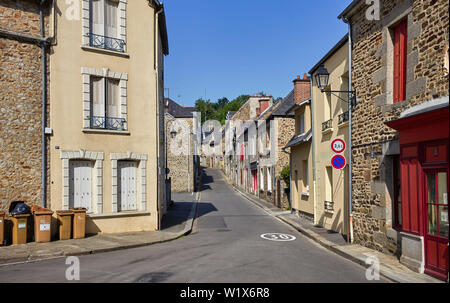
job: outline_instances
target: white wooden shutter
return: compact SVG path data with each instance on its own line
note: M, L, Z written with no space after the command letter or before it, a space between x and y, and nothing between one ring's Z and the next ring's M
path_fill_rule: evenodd
M105 36L116 38L118 37L118 28L117 24L118 16L118 3L117 1L105 0L106 22L106 32Z
M92 103L92 114L93 116L104 117L105 115L104 92L105 94L104 85L105 80L104 78L96 77L91 76L91 81Z
M70 161L69 168L69 207L82 207L87 208L89 213L91 210L92 199L91 186L91 161Z
M108 79L106 79L107 83L107 116L110 117L119 118L118 110L119 106L119 98L118 96L119 82L118 80Z
M124 211L127 210L137 210L136 180L137 164L134 162L123 161L119 161L118 168L118 188L120 203L120 210Z
M136 173L137 171L135 162L129 162L128 172L129 170L128 179L128 209L131 210L135 210L137 209L136 188Z
M91 3L91 32L98 35L104 36L105 35L104 10L105 12L104 4L103 0L92 0Z

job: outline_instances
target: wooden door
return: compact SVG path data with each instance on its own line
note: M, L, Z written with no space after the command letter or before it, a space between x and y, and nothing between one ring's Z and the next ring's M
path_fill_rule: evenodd
M425 208L424 206L425 218L425 271L430 274L440 278L446 280L448 276L449 264L449 249L448 245L449 241L448 198L448 170L444 169L424 170L424 182Z

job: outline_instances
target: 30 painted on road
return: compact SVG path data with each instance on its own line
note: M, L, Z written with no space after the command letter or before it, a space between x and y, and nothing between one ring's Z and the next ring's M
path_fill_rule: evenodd
M260 236L264 239L274 241L292 241L296 239L296 237L288 234L278 233L265 233L267 234L263 234Z

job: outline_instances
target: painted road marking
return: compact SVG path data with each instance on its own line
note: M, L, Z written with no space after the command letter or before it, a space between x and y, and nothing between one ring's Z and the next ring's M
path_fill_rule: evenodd
M260 236L264 239L274 241L292 241L296 239L296 237L288 234L278 233L265 233L267 234L263 234Z

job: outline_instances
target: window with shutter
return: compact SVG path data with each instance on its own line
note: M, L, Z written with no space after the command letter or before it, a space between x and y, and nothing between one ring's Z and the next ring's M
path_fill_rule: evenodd
M396 102L404 101L406 98L406 63L407 41L407 22L408 21L404 20L397 25L394 29L394 71L393 80L394 84L393 101Z
M78 161L70 161L69 168L69 208L78 207L82 207L86 208L90 213L91 209L91 177L92 165L90 161Z
M105 9L106 13L105 28L106 36L114 38L118 37L117 15L118 17L118 2L109 0L105 0Z
M103 36L105 35L104 30L104 12L102 0L92 0L91 5L91 32L94 34Z
M106 113L107 117L116 118L120 117L119 116L118 107L119 109L119 100L118 95L119 81L114 79L107 79L107 95L106 102L107 106L106 107L107 111Z
M114 79L103 77L90 76L91 107L91 128L99 128L120 130L124 130L125 119L120 118L119 88L120 82L118 79Z
M89 42L90 46L103 48L122 52L125 51L125 34L118 31L119 25L125 28L125 19L123 16L119 18L119 6L120 2L116 0L92 0L89 7L90 11L90 21L89 25L90 29L90 40ZM124 8L122 3L122 10Z

